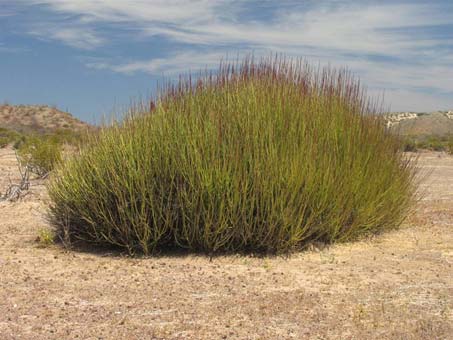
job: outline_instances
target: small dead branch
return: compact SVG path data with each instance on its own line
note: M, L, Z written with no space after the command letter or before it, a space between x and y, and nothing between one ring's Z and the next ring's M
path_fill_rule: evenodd
M10 180L10 185L7 189L4 195L0 196L0 201L16 201L20 198L26 195L26 191L28 191L30 187L30 183L29 179L31 170L29 164L23 166L21 161L16 151L16 157L18 164L19 171L21 178L20 182L18 184L14 183L13 185Z
M29 170L32 173L36 175L41 179L43 179L47 178L50 172L48 171L44 168L43 167L32 164L27 164L27 166L26 166Z

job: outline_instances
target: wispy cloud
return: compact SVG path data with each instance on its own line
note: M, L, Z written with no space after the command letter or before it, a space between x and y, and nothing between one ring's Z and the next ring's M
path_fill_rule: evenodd
M440 6L423 4L391 3L371 5L367 2L343 1L321 1L307 8L299 6L293 1L282 1L272 9L272 20L256 18L240 17L247 7L247 1L201 0L192 1L182 0L160 0L154 1L132 0L128 1L108 0L91 1L85 0L28 0L35 3L45 4L58 13L75 14L81 23L106 22L119 24L140 29L145 36L160 35L181 43L219 45L245 44L264 47L270 46L295 47L315 46L319 48L335 49L345 52L352 52L400 55L417 49L435 46L439 40L424 37L420 38L403 29L449 24L453 22L453 13ZM262 3L250 1L249 6L257 6L258 12ZM453 10L453 5L448 7Z
M258 55L267 53L271 50L291 55L304 56L315 61L344 65L356 72L374 89L386 88L402 98L416 98L413 94L425 91L438 94L453 93L453 58L453 3L446 1L361 1L345 0L307 1L303 2L287 0L277 2L248 0L96 0L17 0L23 3L38 5L66 18L65 22L48 29L34 29L33 33L47 39L53 39L75 48L96 50L100 46L107 45L114 36L101 30L106 26L120 31L133 29L135 39L146 41L159 39L173 44L173 50L167 50L165 56L132 59L126 55L122 60L117 58L100 62L89 62L86 66L126 74L144 72L160 75L213 66L229 53L233 56L253 51ZM438 34L439 30L450 34Z
M15 15L16 13L13 9L9 9L3 8L0 6L0 17L9 17Z
M28 48L22 47L15 47L7 46L3 43L0 43L0 53L19 53L28 52L29 50Z
M53 24L41 24L28 31L29 34L34 35L45 40L56 40L75 48L86 50L93 50L103 45L106 41L105 39L96 34L94 30L86 27L63 27Z
M164 57L166 58L156 58L149 60L135 61L118 64L114 64L107 61L100 61L88 62L86 66L97 69L107 69L116 72L126 74L133 74L137 72L169 76L169 77L190 72L191 73L195 73L206 68L212 68L218 66L222 60L235 60L238 55L228 55L228 53L219 51L217 52L202 52L191 51L187 52L177 53Z

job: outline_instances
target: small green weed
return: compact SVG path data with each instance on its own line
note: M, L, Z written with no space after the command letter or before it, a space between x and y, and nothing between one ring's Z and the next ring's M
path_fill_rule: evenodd
M47 247L55 243L55 236L53 232L48 229L40 229L38 232L38 236L36 240L40 247Z

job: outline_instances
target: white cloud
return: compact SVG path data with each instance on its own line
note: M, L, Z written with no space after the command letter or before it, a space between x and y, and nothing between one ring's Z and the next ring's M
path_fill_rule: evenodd
M84 22L102 21L109 22L128 22L140 25L146 23L157 22L170 24L212 19L212 15L215 13L214 8L219 1L217 0L148 0L99 0L95 1L89 0L21 0L25 2L37 4L46 5L55 11L66 14L69 13L81 15Z
M132 61L119 64L114 64L107 61L95 62L91 62L87 63L87 66L99 69L108 69L118 73L131 74L141 72L158 75L164 74L169 75L177 75L181 73L192 71L197 71L206 67L211 68L219 64L219 61L226 56L221 53L199 53L193 51L189 52L178 53L162 58L155 58L148 60Z
M132 28L145 40L160 35L183 52L170 52L167 56L148 60L125 60L115 63L108 60L89 64L90 67L106 69L127 74L142 72L157 74L177 73L217 65L221 57L253 50L259 55L271 50L291 55L307 56L314 61L329 62L335 65L346 65L355 72L373 89L388 88L387 99L401 103L407 100L419 104L434 105L434 98L448 102L441 93L453 93L453 60L448 53L453 50L453 37L430 34L428 29L453 23L453 5L436 2L380 2L344 0L340 1L317 1L297 2L284 0L277 2L265 1L253 2L245 0L83 0L18 0L23 2L44 5L59 15L71 15L75 28L61 27L55 30L38 32L43 35L77 48L94 49L108 42L108 36L101 36L92 27L107 24L119 29ZM272 12L264 19L256 14L264 7ZM428 90L439 94L426 95ZM453 108L453 94L450 104ZM425 92L425 97L417 95Z
M62 29L57 31L53 33L53 38L61 41L69 45L77 48L86 49L93 49L100 46L104 43L104 40L96 35L96 34L88 30L75 28L71 28L69 29Z
M0 5L0 18L3 17L7 17L15 15L16 13L13 8L9 8L1 7Z
M271 45L293 47L315 46L319 48L337 49L342 52L376 53L390 55L401 55L420 48L427 48L437 44L437 40L423 39L400 32L389 32L384 30L447 24L453 22L453 14L433 5L413 4L395 4L368 5L354 1L338 2L335 6L329 1L319 2L308 10L294 6L294 2L282 2L275 8L281 8L274 13L273 20L252 20L240 19L239 14L246 5L246 1L204 0L189 1L185 0L100 0L96 1L82 0L27 0L35 3L46 4L56 12L79 15L81 23L104 22L122 24L139 29L146 35L162 35L181 43L216 44L247 44L264 47Z
M69 46L80 49L88 50L92 50L103 45L106 41L89 28L83 27L60 27L54 24L48 24L46 25L41 25L37 26L28 32L28 33L39 37L46 40L50 39L59 41Z
M211 69L219 65L222 60L234 60L237 56L228 56L228 54L221 52L198 52L190 51L188 52L177 53L163 58L155 58L150 60L134 61L116 65L105 61L98 61L86 63L88 67L99 69L106 69L125 74L131 74L139 72L152 74L156 75L175 76L186 73L195 73L206 68Z

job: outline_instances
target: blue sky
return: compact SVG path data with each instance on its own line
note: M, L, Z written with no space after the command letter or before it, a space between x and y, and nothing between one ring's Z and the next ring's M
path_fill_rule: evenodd
M0 0L0 102L54 105L84 120L94 121L104 114L123 110L132 99L152 95L156 84L162 77L173 78L182 73L217 66L220 60L253 53L258 56L274 52L303 57L314 63L346 66L361 78L371 96L384 96L386 105L394 111L406 110L427 111L453 108L453 0L431 1L311 0L307 1L184 0Z

